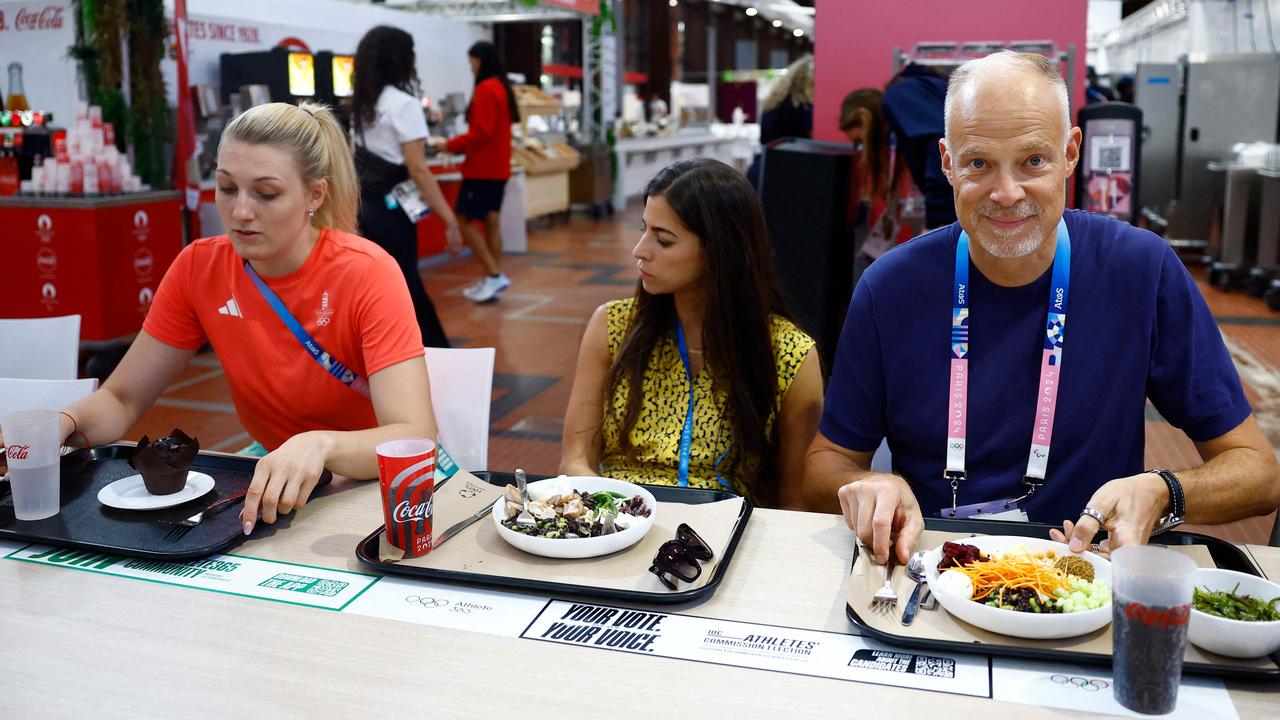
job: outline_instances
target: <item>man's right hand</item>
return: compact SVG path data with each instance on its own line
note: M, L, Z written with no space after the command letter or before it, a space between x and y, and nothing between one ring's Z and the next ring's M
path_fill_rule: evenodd
M841 509L848 525L858 536L864 545L871 548L877 564L887 563L890 551L895 551L900 563L906 564L925 525L918 502L906 481L896 475L877 473L867 475L856 481L842 486L838 492Z

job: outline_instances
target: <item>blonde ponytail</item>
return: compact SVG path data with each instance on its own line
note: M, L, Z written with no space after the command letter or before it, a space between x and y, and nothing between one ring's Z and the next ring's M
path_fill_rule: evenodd
M323 105L305 102L296 106L286 103L270 103L253 107L232 120L222 137L249 144L274 146L288 149L294 157L304 181L309 184L324 179L328 186L326 198L311 220L315 227L331 227L356 234L359 197L358 185L353 160L346 136L334 115Z

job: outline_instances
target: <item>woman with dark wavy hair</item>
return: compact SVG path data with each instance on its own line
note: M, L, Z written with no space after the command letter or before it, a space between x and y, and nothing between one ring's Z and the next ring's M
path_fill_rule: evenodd
M411 177L423 199L444 222L450 250L455 252L462 245L459 224L426 163L425 144L428 134L425 116L417 96L419 86L412 35L398 28L380 25L369 30L358 44L354 62L353 91L349 106L356 163L361 188L359 232L385 249L396 260L409 288L424 346L449 347L448 340L418 270L418 246L416 225L399 206L388 207L386 197L396 185Z
M739 172L713 159L679 160L658 173L645 189L644 232L634 250L639 281L633 298L609 302L595 310L584 335L566 417L560 472L571 475L603 475L635 482L735 490L762 505L799 507L803 457L822 411L822 381L814 341L786 319L761 206L753 188Z

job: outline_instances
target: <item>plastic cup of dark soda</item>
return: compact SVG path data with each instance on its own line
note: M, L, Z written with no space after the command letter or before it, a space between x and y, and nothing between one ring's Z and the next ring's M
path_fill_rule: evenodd
M1131 546L1118 549L1111 554L1113 593L1113 616L1114 698L1125 708L1142 714L1164 714L1174 711L1181 676L1193 590L1193 578L1197 563L1187 556L1164 548L1148 546Z

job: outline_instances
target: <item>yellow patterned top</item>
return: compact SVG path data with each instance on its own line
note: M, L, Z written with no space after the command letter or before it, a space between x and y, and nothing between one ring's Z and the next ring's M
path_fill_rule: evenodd
M601 471L604 476L635 482L664 485L678 485L679 452L680 440L688 409L690 387L673 332L653 349L643 380L644 403L630 436L635 458L630 460L620 449L620 427L624 418L629 389L625 383L606 401L602 429ZM727 393L713 388L712 375L705 369L693 378L692 390L695 402L688 479L689 487L713 489L731 488L742 495L747 493L740 477L717 476L717 467L722 473L732 466L731 447L734 433L729 419L725 415ZM774 316L772 326L775 359L778 369L777 399L779 407L814 341L788 320ZM610 361L616 358L628 330L633 299L623 299L606 303ZM740 469L750 470L755 460L739 464ZM776 418L770 416L768 422L771 427Z

